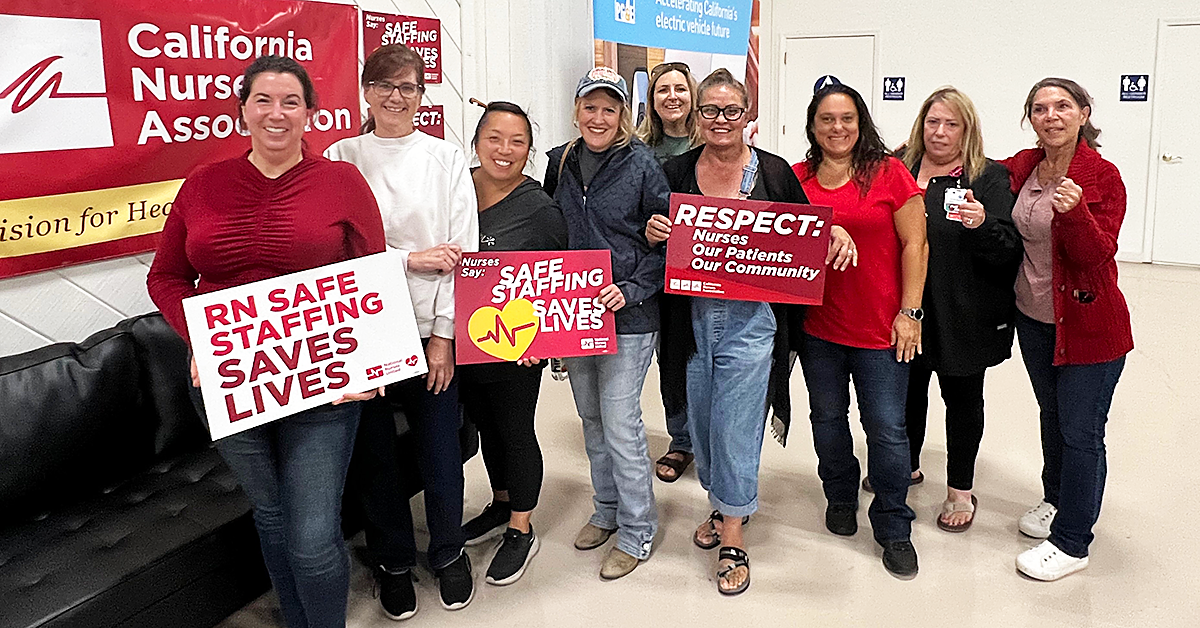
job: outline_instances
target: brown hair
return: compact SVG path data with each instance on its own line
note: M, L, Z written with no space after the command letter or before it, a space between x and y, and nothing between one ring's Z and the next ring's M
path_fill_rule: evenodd
M636 131L636 137L651 146L656 146L661 143L664 136L662 119L654 107L654 94L659 80L668 73L674 71L680 72L684 76L688 86L689 96L691 100L689 112L685 121L685 125L691 145L695 146L701 143L699 127L697 123L698 91L696 80L685 63L679 62L668 62L657 65L652 69L646 96L646 100L648 104L646 115Z
M416 82L421 92L425 92L424 73L424 61L421 56L403 44L396 43L382 46L373 51L365 60L362 72L361 85L364 89L373 82L382 81L398 75L410 69L414 71L416 78ZM376 124L374 119L369 112L368 117L360 129L360 134L365 134L373 132Z
M1088 120L1080 127L1079 136L1085 140L1090 148L1096 149L1101 146L1097 140L1101 131L1091 123L1091 114L1093 110L1093 101L1087 90L1073 80L1063 78L1049 77L1037 82L1031 89L1025 101L1023 122L1030 119L1034 98L1039 90L1048 87L1057 87L1065 90L1079 108L1088 110Z
M986 164L981 127L978 114L970 98L952 86L945 86L938 89L925 100L913 125L902 160L910 169L919 164L925 152L924 139L924 122L932 105L937 102L945 104L956 111L963 124L962 150L963 170L967 181L971 182L981 175Z
M737 80L726 68L719 68L713 72L700 83L697 91L696 102L698 103L702 98L704 93L711 89L722 86L728 87L739 94L741 97L743 106L748 110L750 106L749 95L747 88L742 82Z

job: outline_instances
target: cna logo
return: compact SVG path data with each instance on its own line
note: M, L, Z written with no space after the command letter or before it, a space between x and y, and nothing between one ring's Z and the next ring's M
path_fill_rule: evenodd
M99 20L0 15L0 40L4 46L4 54L0 56L0 154L106 147L114 146L107 100Z
M614 0L615 4L615 20L619 22L630 24L635 24L635 4L634 0Z

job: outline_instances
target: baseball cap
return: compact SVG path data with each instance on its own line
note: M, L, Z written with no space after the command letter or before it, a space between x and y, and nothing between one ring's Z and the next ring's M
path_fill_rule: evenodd
M605 88L614 91L623 103L628 103L628 95L627 84L624 78L611 68L600 66L592 69L579 81L576 92L576 98L581 97L597 89Z
M814 94L824 88L830 85L841 85L842 83L838 78L832 75L826 75L819 78L814 85Z

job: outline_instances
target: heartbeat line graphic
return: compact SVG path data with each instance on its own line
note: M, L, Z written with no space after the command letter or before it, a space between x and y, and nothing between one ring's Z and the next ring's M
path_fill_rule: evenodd
M28 92L36 85L44 72L56 61L64 57L57 55L47 58L35 64L0 93L0 99L6 98L15 91L17 92L12 104L11 110L13 114L20 113L31 106L44 95L49 98L81 98L104 97L105 93L63 93L59 91L63 77L62 72L54 72L31 96L27 97Z
M527 328L535 327L537 323L533 322L524 324L509 330L503 321L500 315L496 315L494 329L488 332L482 337L475 341L477 344L487 340L491 340L499 345L500 339L500 335L503 334L510 345L515 347L517 333Z

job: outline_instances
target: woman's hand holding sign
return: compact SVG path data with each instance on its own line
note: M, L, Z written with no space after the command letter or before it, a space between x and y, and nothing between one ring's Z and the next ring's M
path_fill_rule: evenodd
M830 242L827 256L825 262L827 266L832 262L834 270L843 271L852 265L857 267L858 257L857 248L851 237L845 229L837 225L832 225L830 232Z
M614 312L621 309L626 303L624 295L618 287L614 284L610 284L601 290L598 297L602 305Z
M665 241L669 238L671 230L670 221L667 217L659 214L654 214L648 221L646 226L645 235L650 245L653 246Z
M423 251L413 252L408 255L408 270L413 272L445 274L451 272L461 259L462 249L458 244L450 243L444 243Z

